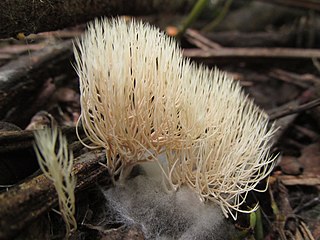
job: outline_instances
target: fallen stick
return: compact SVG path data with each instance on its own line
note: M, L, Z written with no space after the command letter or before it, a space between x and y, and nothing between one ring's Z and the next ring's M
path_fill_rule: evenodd
M283 110L279 112L275 112L274 114L270 115L269 119L272 120L272 121L285 116L297 113L308 110L312 108L316 107L320 105L320 98L316 99L307 103L294 107L290 107Z
M202 35L201 33L195 30L191 29L187 29L185 35L189 42L193 43L194 45L203 50L214 49L221 49L222 47L220 44L216 43Z
M1 132L0 130L0 154L2 153L9 152L18 151L22 149L29 149L33 147L33 145L34 135L33 130L22 130L18 131L7 131ZM63 134L67 136L68 142L72 142L77 139L75 127L71 127L67 126L68 127L62 127L61 129ZM83 136L83 130L80 126L79 131L80 136ZM0 122L0 126L4 124L6 124L2 122Z
M233 31L209 32L203 33L203 37L204 36L214 42L222 45L225 47L257 47L261 46L268 47L281 47L290 46L291 42L295 42L297 34L297 30L285 30L262 32L263 31L257 32L240 32L235 30Z
M7 192L0 194L0 239L10 239L16 236L26 227L43 214L55 206L58 202L57 194L56 194L54 186L51 181L42 174L32 179L12 188ZM98 153L90 152L80 156L79 158L75 159L76 164L73 169L73 172L77 180L76 188L75 191L76 193L93 184L103 177L108 178L107 169L99 163L105 159L105 152L100 152Z
M47 79L51 77L57 76L62 73L73 72L71 64L71 57L73 56L72 49L72 44L71 39L55 45L46 47L38 51L22 56L17 59L10 62L0 68L0 119L7 119L14 114L19 115L19 119L29 118L26 116L21 117L21 111L25 111L30 105L41 88ZM16 124L23 125L26 123L14 122ZM20 107L19 112L16 106ZM16 120L20 122L24 120Z
M311 85L311 81L306 81L303 79L303 75L301 75L297 74L282 70L283 69L273 69L269 72L269 76L275 79L277 79L290 84L295 85L303 89L309 89Z
M203 58L207 59L212 58L238 58L236 57L245 58L260 58L258 59L265 58L305 58L309 59L314 58L320 58L320 50L312 49L285 48L222 48L218 49L210 49L206 50L200 49L184 49L183 53L185 57L196 58Z
M276 120L275 122L277 130L274 137L274 142L278 142L279 140L287 129L290 127L298 115L299 114L290 114L292 115L288 115ZM269 118L273 118L278 112L282 112L286 110L286 109L290 109L295 108L299 106L299 101L297 100L292 100L292 101L285 104L276 108L272 109L269 112L268 110Z
M298 176L288 175L282 175L278 176L278 179L286 186L294 186L298 185L307 186L320 186L320 180L319 175L307 174L303 174Z
M39 169L33 148L34 136L33 131L29 130L3 131L1 127L6 127L8 124L11 129L11 124L4 122L0 122L0 188L1 190L1 186L5 187L8 185L16 184L17 183L29 176ZM77 141L77 137L75 131L75 127L62 127L61 129L63 133L66 137L69 143L69 149L73 151L74 158L75 157L79 156L84 146L80 141ZM85 143L90 144L87 138L85 138L83 130L80 128L78 132L80 136Z

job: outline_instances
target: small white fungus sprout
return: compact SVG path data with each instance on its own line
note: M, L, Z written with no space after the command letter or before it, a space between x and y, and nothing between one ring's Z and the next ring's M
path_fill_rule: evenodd
M67 142L66 138L62 134L56 127L51 128L46 128L35 132L35 142L34 147L40 167L45 176L53 182L56 191L58 195L58 197L60 212L66 225L66 239L72 230L76 230L77 224L74 216L75 212L75 197L74 192L76 181L72 173L73 161L73 155L71 151L68 151Z
M75 44L76 69L80 79L81 107L82 111L80 120L87 135L95 145L106 149L107 164L111 177L120 174L120 180L124 179L135 165L142 162L156 160L161 156L166 155L165 162L159 160L159 165L172 188L176 188L183 184L188 185L198 193L201 199L215 201L220 205L225 215L231 214L234 219L238 216L232 210L240 211L240 205L245 201L248 191L256 190L256 185L270 173L275 159L269 157L270 140L274 132L274 127L268 128L268 116L244 95L240 86L224 73L201 66L197 67L182 56L182 51L173 40L152 26L134 20L127 23L121 19L101 19L89 24L87 33Z

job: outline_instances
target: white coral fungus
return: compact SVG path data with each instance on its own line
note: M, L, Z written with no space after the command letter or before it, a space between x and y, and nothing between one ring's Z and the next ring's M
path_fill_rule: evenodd
M120 174L120 178L124 178L135 164L158 159L160 154L166 156L166 162L161 164L165 175L172 187L177 187L185 183L198 192L201 199L208 199L219 203L226 216L230 213L236 219L232 210L241 211L240 206L245 200L248 191L254 190L259 181L267 176L271 170L274 160L269 158L270 140L275 128L268 128L268 116L245 96L239 85L224 73L204 67L198 67L182 56L182 52L175 41L150 25L134 21L126 23L123 19L106 20L102 19L89 24L87 33L75 44L76 69L80 79L81 105L81 121L87 135L95 145L106 149L108 170L112 176Z
M75 197L74 192L76 181L72 173L73 161L73 153L68 151L67 142L66 138L62 134L56 127L51 128L46 128L35 132L35 143L34 147L40 167L46 177L52 181L56 190L58 197L60 212L66 225L66 237L67 239L71 230L76 230L77 224L74 216L75 212Z

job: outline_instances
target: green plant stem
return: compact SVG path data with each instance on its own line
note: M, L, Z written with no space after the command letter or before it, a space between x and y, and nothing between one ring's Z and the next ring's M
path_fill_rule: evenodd
M209 32L207 31L211 31L217 26L218 26L227 13L233 1L234 0L227 0L224 5L221 11L217 17L210 23L203 28L202 31Z
M182 25L177 35L178 38L182 36L186 30L198 17L206 5L207 5L208 1L209 0L198 0L196 4L195 4L193 8L185 20L184 20Z
M271 188L269 188L269 193L271 200L271 207L273 211L273 214L276 216L277 220L280 214L280 211L274 198Z
M261 211L259 207L255 213L256 217L256 222L254 231L254 235L256 240L262 240L264 239L263 235L264 237L263 228L262 222Z
M253 229L256 227L256 223L257 219L256 212L251 212L249 218L250 216L250 228Z

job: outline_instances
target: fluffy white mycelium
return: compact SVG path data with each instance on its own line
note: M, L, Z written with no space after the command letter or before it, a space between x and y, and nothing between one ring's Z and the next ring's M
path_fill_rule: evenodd
M175 41L150 25L134 21L126 22L121 19L106 20L102 19L89 24L87 33L75 44L76 69L80 79L81 105L81 122L87 135L95 145L106 149L107 165L111 176L120 175L120 179L124 179L135 165L147 161L158 161L158 156L166 156L164 161L158 162L169 185L174 189L184 184L195 190L203 200L212 200L218 203L227 217L229 213L236 218L233 210L240 211L240 206L245 200L248 191L254 190L259 181L267 176L272 168L274 159L269 158L270 140L275 128L268 128L268 116L244 95L240 86L224 73L201 66L197 67L187 59L183 58L181 50Z

